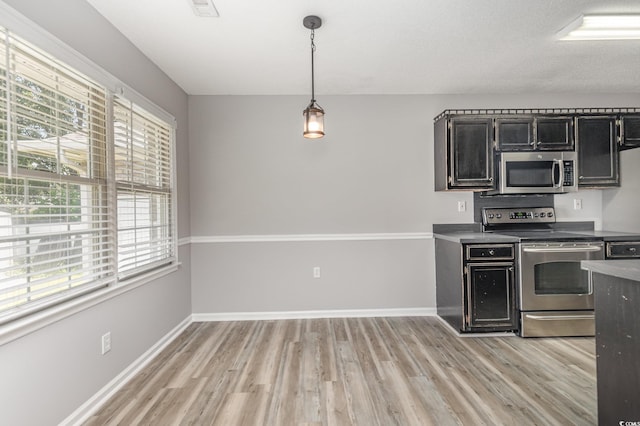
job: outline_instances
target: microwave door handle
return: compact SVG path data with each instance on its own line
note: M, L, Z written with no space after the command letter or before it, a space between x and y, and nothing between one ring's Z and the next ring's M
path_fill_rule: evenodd
M563 173L561 173L562 168L563 170L562 160L556 160L553 165L552 172L552 181L553 187L558 188L562 188L563 184Z

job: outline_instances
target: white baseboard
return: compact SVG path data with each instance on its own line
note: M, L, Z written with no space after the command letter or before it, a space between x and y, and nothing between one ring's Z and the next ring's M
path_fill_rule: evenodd
M192 316L189 316L163 337L154 345L119 374L64 420L59 424L64 425L78 425L83 424L92 415L111 397L139 372L143 368L150 362L181 333L192 323Z
M400 308L396 309L374 309L352 310L328 310L306 311L255 312L204 313L194 313L192 316L194 322L236 321L253 320L274 320L297 319L338 318L379 317L422 316L432 316L436 315L436 308Z

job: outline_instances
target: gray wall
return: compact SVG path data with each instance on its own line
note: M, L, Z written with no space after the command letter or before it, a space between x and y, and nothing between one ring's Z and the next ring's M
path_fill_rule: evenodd
M624 151L620 153L621 166L621 176L623 184L620 188L610 189L603 191L603 213L604 227L608 229L629 232L635 232L640 233L640 215L638 212L640 209L640 148L636 149Z
M429 233L433 223L473 222L472 193L437 193L433 191L433 118L444 109L469 108L617 107L640 106L640 95L594 94L589 95L547 94L507 95L317 96L326 113L326 138L313 141L302 138L301 113L309 99L303 96L189 96L191 206L192 258L193 313L212 314L322 310L434 308L433 240L403 240L403 233ZM592 220L602 228L602 190L587 190L555 197L558 220ZM398 233L399 240L272 242L224 242L215 237L316 234L363 234ZM457 212L457 200L467 201L467 212ZM321 266L322 278L313 280L312 267ZM573 210L573 197L582 199L583 210ZM625 178L634 166L622 164Z
M185 245L180 248L179 254L182 265L179 271L6 344L0 347L0 425L52 425L63 420L191 314L189 247ZM187 95L169 79L83 0L48 1L26 0L8 0L7 3L65 42L176 117L178 121L177 149L179 204L179 236L189 237L188 140ZM112 332L112 350L104 356L100 356L100 336L107 331Z

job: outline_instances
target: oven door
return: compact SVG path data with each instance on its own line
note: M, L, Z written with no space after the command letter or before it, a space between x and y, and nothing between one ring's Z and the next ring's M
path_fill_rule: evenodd
M520 243L520 310L525 311L537 311L586 310L593 309L593 294L591 280L587 271L581 269L580 264L581 260L593 260L604 259L603 241L597 242L561 242L539 243Z

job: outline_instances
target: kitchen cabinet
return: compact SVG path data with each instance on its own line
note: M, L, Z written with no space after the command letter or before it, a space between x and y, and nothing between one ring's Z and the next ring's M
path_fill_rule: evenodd
M502 151L560 150L565 151L574 151L573 116L526 116L500 117L496 118L496 149Z
M487 190L493 188L493 119L485 117L455 117L451 118L443 117L435 125L435 182L436 190L458 189L477 190Z
M640 115L622 115L620 121L621 131L620 150L640 147Z
M536 116L534 121L535 141L534 145L535 149L544 150L551 150L570 151L574 150L574 139L573 122L574 120L572 116Z
M438 315L458 331L467 332L517 331L518 322L515 293L514 257L515 250L513 244L490 243L486 244L463 244L436 237L435 245L436 251L436 294Z
M619 186L619 156L617 145L616 116L581 116L576 119L577 127L578 177L578 186L584 188L594 188Z
M496 149L500 151L525 151L534 149L534 118L531 116L523 117L499 117L495 119Z
M446 110L434 119L434 179L436 191L461 190L485 192L494 195L497 191L501 171L495 169L503 152L518 151L530 152L551 151L574 151L578 157L575 175L580 188L603 188L620 186L619 151L640 147L640 108L571 108L567 109L484 109Z

